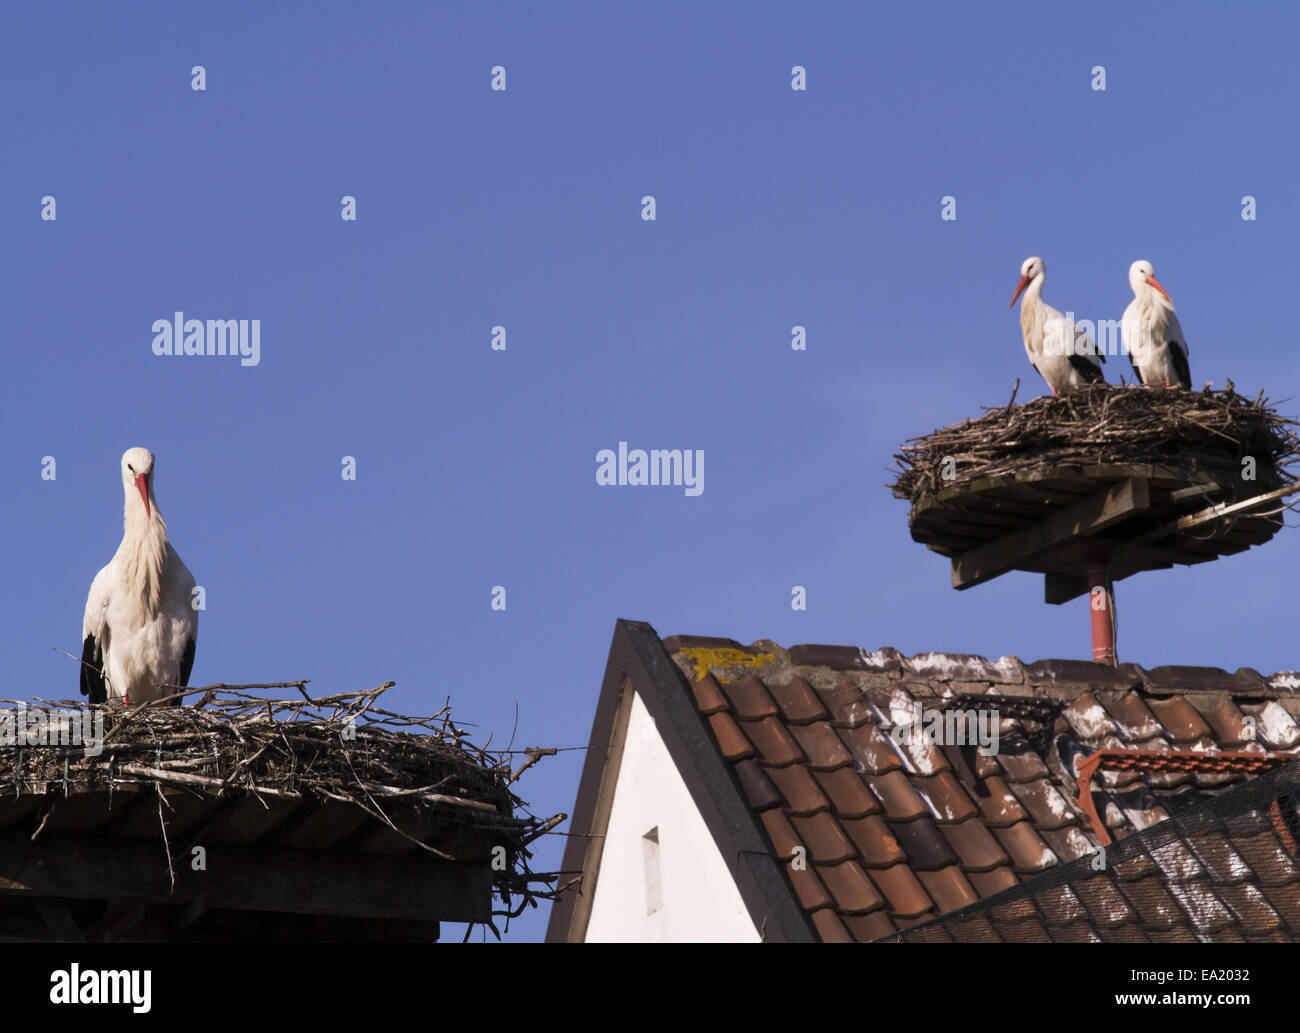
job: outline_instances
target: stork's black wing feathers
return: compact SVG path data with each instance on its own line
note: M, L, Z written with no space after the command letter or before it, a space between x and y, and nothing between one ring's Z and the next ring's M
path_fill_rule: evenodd
M80 670L80 693L88 696L91 703L104 703L107 699L107 692L102 671L102 652L94 635L87 635L84 641L82 659Z
M180 678L179 682L180 686L187 688L195 658L196 646L196 640L192 637L187 643L180 665Z
M1099 366L1090 361L1088 356L1073 353L1068 356L1068 360L1073 369L1080 373L1087 382L1092 383L1105 382L1104 374Z
M1176 342L1170 341L1167 345L1179 384L1186 389L1191 389L1190 371L1188 359Z
M1138 384L1144 385L1144 381L1140 369L1133 360L1132 354L1130 351L1129 356L1131 365Z

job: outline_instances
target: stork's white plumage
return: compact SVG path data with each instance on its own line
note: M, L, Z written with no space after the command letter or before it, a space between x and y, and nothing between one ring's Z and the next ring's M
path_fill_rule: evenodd
M171 693L163 685L187 686L194 659L198 616L191 603L195 581L167 539L166 524L154 498L154 456L146 448L130 448L120 460L125 497L124 536L111 562L97 573L89 591L83 623L84 643L81 670L81 692L93 702L104 702L111 696L133 704L158 699Z
M1129 280L1135 299L1127 306L1121 324L1123 342L1139 382L1147 386L1191 387L1187 344L1168 293L1155 277L1152 264L1144 259L1133 262L1129 271Z
M1041 298L1046 267L1040 257L1029 257L1021 265L1021 275L1009 307L1024 293L1019 313L1026 352L1031 363L1055 394L1092 383L1106 382L1100 363L1106 361L1088 335Z

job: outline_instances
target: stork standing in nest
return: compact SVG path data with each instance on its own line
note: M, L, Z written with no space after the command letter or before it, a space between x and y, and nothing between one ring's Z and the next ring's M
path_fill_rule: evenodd
M1172 299L1156 278L1151 263L1145 260L1132 262L1129 272L1129 280L1135 299L1126 307L1121 324L1123 342L1139 382L1146 386L1180 387L1190 389L1191 383L1187 344L1174 310Z
M194 660L198 618L192 603L195 580L167 539L167 528L154 496L154 455L146 449L137 447L125 451L120 464L125 495L124 536L112 560L95 576L88 595L83 624L84 641L80 683L81 693L97 704L114 697L128 704L160 699L172 692L162 686L187 686Z
M1031 363L1048 384L1054 395L1093 383L1106 383L1100 363L1106 361L1089 336L1059 311L1041 300L1046 267L1040 257L1029 257L1021 265L1021 275L1009 306L1013 306L1023 292L1020 310L1020 318L1026 352Z

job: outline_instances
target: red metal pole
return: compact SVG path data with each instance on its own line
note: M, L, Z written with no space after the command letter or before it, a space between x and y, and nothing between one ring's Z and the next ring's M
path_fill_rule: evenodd
M1109 580L1107 563L1103 560L1096 560L1090 564L1088 573L1093 655L1094 662L1113 666L1117 663L1115 638L1114 597Z

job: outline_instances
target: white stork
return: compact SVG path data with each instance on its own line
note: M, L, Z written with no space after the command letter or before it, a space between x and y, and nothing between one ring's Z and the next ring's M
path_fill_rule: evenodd
M154 455L147 449L136 447L125 452L120 463L125 497L124 536L113 558L95 577L90 588L83 623L84 640L80 681L81 693L99 704L111 697L139 704L171 694L163 685L187 686L194 660L198 617L191 603L195 581L167 539L166 525L154 495Z
M1087 334L1041 299L1046 267L1040 257L1029 257L1021 265L1021 275L1009 307L1024 293L1019 313L1026 352L1031 363L1055 394L1093 383L1105 383L1105 378L1099 363L1106 361Z
M1191 382L1187 344L1168 293L1155 277L1151 262L1139 259L1130 265L1129 280L1135 299L1127 306L1121 324L1123 342L1138 380L1142 385L1190 388Z

